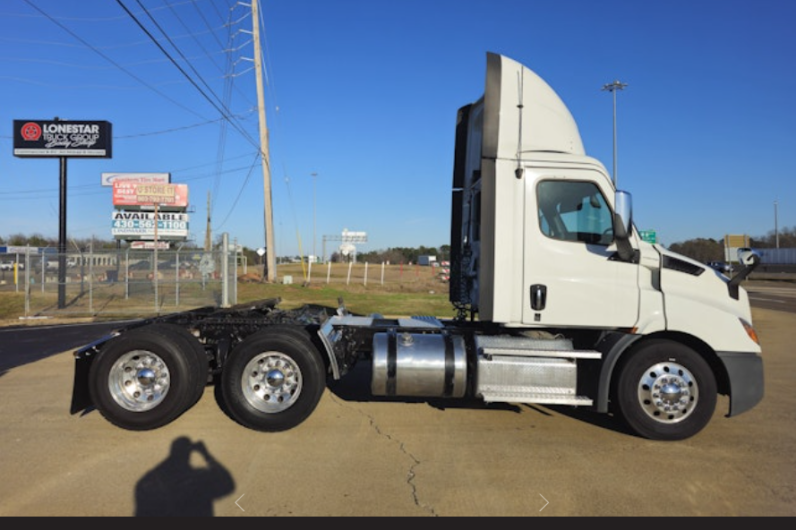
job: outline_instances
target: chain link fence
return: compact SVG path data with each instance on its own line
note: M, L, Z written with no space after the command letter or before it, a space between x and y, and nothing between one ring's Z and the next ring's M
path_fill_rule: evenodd
M38 252L37 248L0 256L0 292L14 292L24 294L25 317L48 316L119 316L166 313L206 306L228 307L237 303L237 268L238 254L225 238L221 249L206 251L197 249L175 250L133 250L129 249L71 252L61 255L56 252Z

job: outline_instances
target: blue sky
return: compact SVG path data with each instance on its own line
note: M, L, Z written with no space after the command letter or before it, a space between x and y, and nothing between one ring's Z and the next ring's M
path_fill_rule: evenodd
M766 235L777 227L796 227L796 31L796 2L789 0L672 0L665 2L593 0L260 0L276 249L278 255L322 253L324 236L339 236L344 229L368 233L359 251L448 244L455 111L483 94L487 51L505 54L534 70L558 92L578 123L586 151L613 169L612 97L600 88L617 79L628 86L617 94L617 181L634 196L635 220L640 229L655 230L664 246L696 237L721 238L726 234ZM67 230L71 238L110 238L111 190L99 184L102 172L170 172L173 182L190 185L192 239L203 244L210 192L212 236L227 232L237 243L253 248L265 245L263 175L257 153L259 135L249 9L226 0L4 0L0 7L0 120L7 125L0 137L0 236L37 233L57 238L59 226L59 164L57 160L13 157L12 122L16 119L108 120L114 131L112 159L68 159ZM234 118L222 127L221 109ZM329 254L338 243L329 240L324 248Z

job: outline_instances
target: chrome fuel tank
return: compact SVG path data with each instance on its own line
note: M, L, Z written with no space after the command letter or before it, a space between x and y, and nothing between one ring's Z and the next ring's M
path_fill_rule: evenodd
M406 332L376 333L373 338L373 360L371 384L371 390L374 395L387 396L456 397L462 397L466 394L467 368L465 343L463 337L444 334L414 334Z

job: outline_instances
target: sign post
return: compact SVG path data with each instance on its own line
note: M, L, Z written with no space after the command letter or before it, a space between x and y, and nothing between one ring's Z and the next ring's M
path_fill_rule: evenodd
M112 158L111 139L111 124L106 121L64 121L56 117L52 120L13 120L13 155L19 157L43 158L52 157L59 158L59 172L60 190L59 197L58 286L58 309L65 308L67 229L66 231L67 179L67 157L102 158Z

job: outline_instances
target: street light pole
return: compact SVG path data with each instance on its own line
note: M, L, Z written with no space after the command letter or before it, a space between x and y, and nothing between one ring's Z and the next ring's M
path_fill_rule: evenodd
M313 255L317 263L316 240L316 190L317 174L318 173L314 172L310 174L313 178Z
M628 84L620 83L617 79L613 83L604 85L602 88L603 91L610 91L613 95L613 183L616 189L617 181L617 157L616 112L616 90L623 90Z

